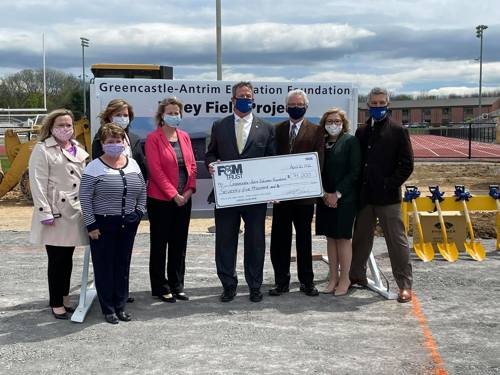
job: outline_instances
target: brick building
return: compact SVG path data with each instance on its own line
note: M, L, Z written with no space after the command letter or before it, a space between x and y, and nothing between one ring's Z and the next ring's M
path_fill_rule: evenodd
M392 113L392 118L397 122L404 124L421 124L446 125L452 123L462 123L468 120L479 118L478 97L473 98L432 99L391 101L390 106ZM496 112L500 112L500 97L482 97L482 110L483 114ZM367 105L360 102L358 108L358 123L364 123L369 116Z

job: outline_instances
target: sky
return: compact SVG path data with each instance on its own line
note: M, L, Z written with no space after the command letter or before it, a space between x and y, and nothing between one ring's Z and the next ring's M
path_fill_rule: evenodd
M373 86L387 87L393 94L473 94L478 92L480 41L474 28L481 23L489 27L484 32L483 57L483 92L500 89L500 7L497 0L384 0L292 1L270 0L222 0L222 55L224 80L332 82L352 83L364 94ZM145 63L174 66L174 79L216 80L215 0L176 1L162 0L88 0L82 1L60 0L0 0L0 77L25 69L38 69L42 67L42 32L45 36L47 66L81 76L82 66L80 35L90 39L90 47L85 50L87 70L93 63Z

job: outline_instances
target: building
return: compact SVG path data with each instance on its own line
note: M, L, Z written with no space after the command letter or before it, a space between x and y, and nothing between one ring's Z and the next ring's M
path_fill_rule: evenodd
M470 98L430 99L392 101L390 105L392 112L392 117L395 121L406 125L417 124L427 124L436 126L445 125L456 123L462 123L479 118L478 97L472 97ZM498 116L500 112L500 97L482 97L482 109L483 117ZM358 108L358 123L364 123L369 116L367 104L360 102Z

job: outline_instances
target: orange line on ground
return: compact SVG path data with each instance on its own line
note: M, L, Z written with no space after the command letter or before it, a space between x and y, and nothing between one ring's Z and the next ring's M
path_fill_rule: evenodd
M424 314L421 309L419 301L415 294L413 293L412 301L413 313L417 318L424 335L425 343L426 346L429 351L434 364L433 373L437 375L447 375L448 373L445 369L443 360L438 351L436 342L433 337L426 318Z

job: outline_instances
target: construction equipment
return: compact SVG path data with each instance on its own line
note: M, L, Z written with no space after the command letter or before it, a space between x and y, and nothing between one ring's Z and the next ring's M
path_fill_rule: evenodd
M438 186L429 186L429 191L433 194L429 197L435 205L438 212L439 219L443 242L438 242L437 245L439 251L443 258L450 262L455 262L458 258L458 249L455 243L449 243L448 240L447 232L443 216L440 205L440 202L444 200L443 196L444 192L440 192Z
M497 235L496 246L497 250L500 250L500 197L500 192L499 185L490 185L489 188L489 196L495 200L497 209L496 220Z
M469 242L465 241L464 246L466 251L473 259L477 261L483 261L486 257L486 252L481 242L475 238L473 229L467 205L467 201L471 198L470 192L466 191L464 185L455 185L455 194L457 201L461 201L463 205L463 209L470 238Z
M414 224L417 228L419 236L419 243L416 242L414 237L413 246L416 254L421 260L425 262L429 262L433 260L435 253L432 244L429 242L424 242L424 237L419 215L418 210L415 199L419 197L421 193L416 186L405 185L406 190L404 196L404 202L412 202L414 220Z
M37 141L36 139L30 139L39 131L39 126L35 125L30 130L17 130L9 129L5 131L5 136L4 140L7 157L10 163L10 168L6 171L3 179L0 183L0 198L19 184L21 192L29 200L31 200L31 194L29 182L29 176L28 165L32 150ZM75 139L90 153L91 148L90 125L88 120L84 118L74 123L75 133ZM22 143L19 135L26 135L27 141Z

